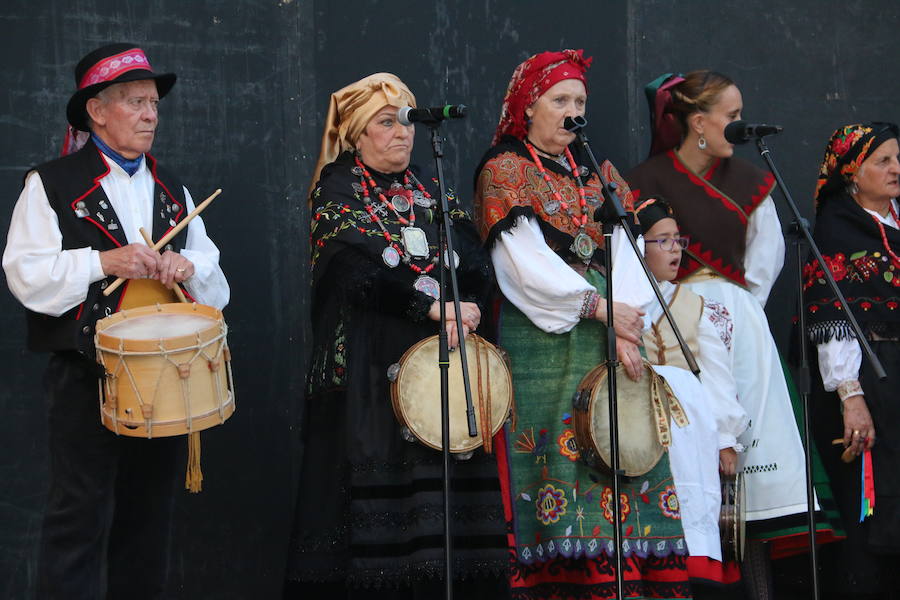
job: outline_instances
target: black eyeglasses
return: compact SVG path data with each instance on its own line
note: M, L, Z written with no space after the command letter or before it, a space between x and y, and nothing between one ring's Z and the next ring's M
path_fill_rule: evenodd
M683 237L679 237L675 238L645 239L645 242L656 242L661 250L667 252L674 250L676 243L682 250L686 249L689 243L689 238Z

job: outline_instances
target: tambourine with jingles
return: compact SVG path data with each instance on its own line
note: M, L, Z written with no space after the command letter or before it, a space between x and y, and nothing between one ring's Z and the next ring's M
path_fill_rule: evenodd
M622 365L616 368L617 380L620 467L627 476L640 476L650 471L659 461L665 449L671 442L669 423L670 416L678 425L688 424L682 407L664 379L653 370L648 361L644 360L642 377L636 382L628 378ZM585 375L573 396L573 428L581 459L589 465L608 474L612 473L607 375L608 371L606 364L600 364Z
M471 392L479 436L469 437L468 424L460 355L459 351L450 353L449 382L450 452L459 454L470 452L483 445L486 451L491 452L491 437L498 432L509 415L513 400L513 389L507 356L502 351L476 334L469 334L465 340ZM398 422L414 438L425 445L438 450L442 449L440 377L438 363L439 337L433 336L422 340L407 350L398 362L390 367L388 374L391 384L392 405Z
M721 481L722 500L719 524L723 561L742 561L744 553L745 535L745 490L742 472L734 476L722 476Z

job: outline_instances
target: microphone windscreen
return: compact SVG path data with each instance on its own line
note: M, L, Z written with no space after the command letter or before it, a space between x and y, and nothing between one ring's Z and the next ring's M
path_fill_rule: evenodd
M743 120L739 120L728 124L725 128L724 132L724 136L727 141L733 144L745 144L749 139L747 131L747 123Z

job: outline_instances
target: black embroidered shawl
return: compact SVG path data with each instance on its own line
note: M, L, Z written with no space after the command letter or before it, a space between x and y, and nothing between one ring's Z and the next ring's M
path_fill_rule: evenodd
M896 337L900 332L900 265L890 257L884 246L879 229L874 218L845 193L841 193L820 204L814 231L814 238L820 249L831 272L865 334L873 333L885 337ZM844 339L852 336L849 322L827 283L818 264L812 260L804 268L804 300L809 322L809 336L814 343L825 343L833 338ZM900 230L884 225L885 235L891 248L900 250Z

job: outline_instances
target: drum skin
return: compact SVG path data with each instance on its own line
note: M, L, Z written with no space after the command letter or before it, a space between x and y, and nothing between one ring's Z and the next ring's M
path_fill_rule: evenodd
M619 445L620 467L626 476L632 477L646 474L658 463L665 449L659 442L650 389L650 378L653 372L648 363L644 360L644 372L639 382L635 382L628 378L622 365L616 368L617 380ZM581 458L586 464L607 474L612 474L612 460L610 446L607 365L601 364L594 368L582 379L573 398L573 430Z
M497 433L509 415L513 397L512 381L505 355L496 347L474 333L466 337L466 350L471 392L479 436L469 437L460 353L451 351L449 372L450 453L466 453L482 446L482 425L479 413L479 397L488 398L488 369L489 373L491 412L491 435ZM439 337L433 336L422 340L407 350L399 361L399 371L391 384L392 405L397 419L420 443L437 450L442 450L442 438L440 394L440 374L438 364ZM478 354L481 358L481 387L478 378Z
M141 307L118 312L97 322L95 340L98 361L105 368L106 376L101 383L101 422L110 430L120 435L149 438L179 435L196 432L223 423L235 410L233 386L226 338L227 328L220 310L205 305L176 303ZM172 331L166 325L177 320L181 324Z

